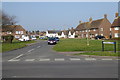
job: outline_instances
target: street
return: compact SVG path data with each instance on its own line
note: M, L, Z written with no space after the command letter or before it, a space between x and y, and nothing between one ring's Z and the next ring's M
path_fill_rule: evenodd
M74 56L70 56L53 51L52 48L55 45L49 45L48 46L47 41L36 41L38 42L32 45L19 49L3 53L2 56L3 59L2 60L3 64L1 65L3 66L2 71L2 77L5 78L118 78L118 59L112 58L100 58L84 57L80 56L78 57Z

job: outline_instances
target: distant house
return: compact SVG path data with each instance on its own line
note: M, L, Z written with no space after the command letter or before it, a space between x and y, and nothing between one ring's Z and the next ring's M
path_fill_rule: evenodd
M120 37L120 17L118 13L115 14L115 19L112 24L111 28L111 32L112 38L115 38Z
M73 28L71 29L59 31L55 30L57 31L54 30L50 30L46 31L46 36L49 37L53 37L66 38L75 38L75 32Z
M48 30L47 32L46 30L46 36L49 37L58 37L58 33L61 31L52 30Z
M110 36L110 30L111 24L107 18L107 16L105 13L104 18L96 20L92 20L92 18L89 19L89 22L83 22L83 24L80 20L80 24L76 27L76 36L77 34L79 38L86 38L87 37L92 38L98 35L105 36L107 38L111 37Z
M22 26L18 25L5 25L7 26L2 26L1 32L3 32L0 34L5 35L11 34L12 35L17 39L21 38L23 35L26 35L26 31Z

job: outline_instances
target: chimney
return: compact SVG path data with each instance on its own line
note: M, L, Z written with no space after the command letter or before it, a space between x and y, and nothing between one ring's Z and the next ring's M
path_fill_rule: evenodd
M90 17L89 20L89 22L92 22L92 17Z
M119 15L118 11L116 14L115 12L115 17L118 17Z
M75 29L73 28L72 26L71 30Z
M79 24L83 23L81 22L83 21L79 21Z
M104 18L107 18L107 14L104 14Z

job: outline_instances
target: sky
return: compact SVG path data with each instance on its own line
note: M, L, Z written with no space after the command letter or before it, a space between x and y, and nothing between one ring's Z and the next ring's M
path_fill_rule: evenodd
M80 21L84 22L89 21L89 18L92 17L94 21L95 20L100 19L104 17L104 14L107 14L108 16L109 21L112 23L115 17L115 13L118 12L118 2L3 2L2 5L2 10L6 13L12 16L13 15L17 17L16 20L19 22L16 24L21 25L27 30L38 30L42 31L49 30L62 30L66 29L71 28L71 27L76 28Z

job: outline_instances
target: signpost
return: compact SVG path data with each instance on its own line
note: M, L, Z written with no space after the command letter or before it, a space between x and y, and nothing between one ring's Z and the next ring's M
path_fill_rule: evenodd
M102 51L104 51L104 44L114 44L114 51L116 54L116 42L106 42L102 41Z

